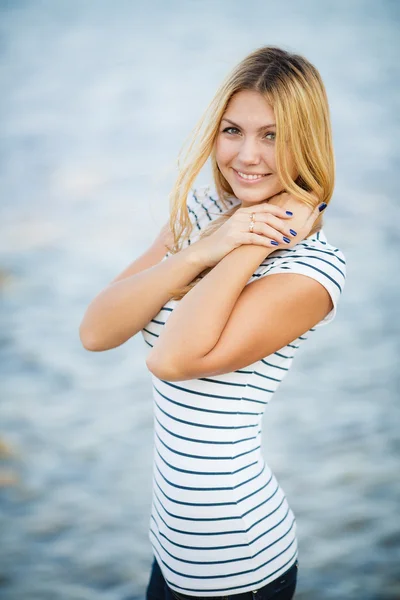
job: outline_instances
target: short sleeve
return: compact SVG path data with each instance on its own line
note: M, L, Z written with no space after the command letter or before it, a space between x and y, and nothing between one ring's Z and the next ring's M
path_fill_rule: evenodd
M272 256L273 260L270 264L264 264L262 269L259 274L260 277L280 273L296 273L310 277L323 285L330 295L333 305L332 310L316 326L326 325L332 321L336 315L339 300L344 288L346 277L346 260L342 251L326 243L322 244L319 240L309 241L307 240L291 249Z
M217 196L210 191L210 186L203 186L191 190L187 197L187 206L189 217L193 225L193 229L187 242L188 246L195 241L202 230L212 221L223 213L223 207Z
M223 206L215 193L210 192L210 186L200 186L202 187L192 188L188 194L186 200L186 205L189 217L192 227L189 237L184 240L182 248L186 248L196 241L197 241L201 231L212 221L223 213ZM168 251L164 258L171 256Z

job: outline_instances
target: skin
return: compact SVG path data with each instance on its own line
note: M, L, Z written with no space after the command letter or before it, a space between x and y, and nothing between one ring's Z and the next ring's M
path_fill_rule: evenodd
M277 174L275 152L275 143L276 131L274 110L257 91L245 90L236 94L231 98L220 125L216 143L216 161L221 172L230 185L236 197L241 200L241 208L251 207L283 191ZM244 181L237 175L238 170L247 174L262 174L265 176L255 182ZM288 155L289 172L294 179L298 176L292 157Z
M226 132L217 138L219 163L229 181L233 174L229 172L231 165L257 172L256 168L267 167L272 176L266 181L253 187L241 185L232 180L232 187L244 205L214 234L189 246L166 261L162 260L172 239L168 220L152 246L113 280L90 304L80 325L80 336L83 346L89 351L104 351L121 345L142 329L160 310L171 297L169 290L187 285L208 266L214 267L177 305L146 361L149 370L162 379L176 381L225 373L242 368L282 347L318 323L333 308L330 296L324 287L309 277L291 273L272 275L246 284L257 267L277 247L271 247L271 238L279 241L280 247L289 248L306 237L316 216L287 194L270 195L281 191L276 176L273 148L273 135L266 133L262 137L241 122L244 131L236 132L228 139ZM257 104L249 104L252 123L258 126L270 123L270 109L258 98L251 97ZM241 115L232 112L235 106L240 108L243 117L243 106L231 101L228 115L239 123ZM282 241L282 235L290 236L290 227L298 232L289 245ZM255 211L254 233L249 233L250 215ZM279 207L284 206L295 213L289 220ZM260 107L260 113L253 109Z
M225 225L212 235L191 245L190 252L201 260L217 263L175 307L146 361L147 366L158 378L174 381L224 374L242 368L275 352L305 333L325 317L332 308L332 301L325 287L311 277L294 273L280 273L261 278L247 285L249 279L263 260L278 248L269 246L271 239L279 240L279 247L291 247L306 237L319 213L311 209L287 194L280 194L282 188L276 172L274 112L259 93L243 90L232 98L223 117L216 142L216 158L219 168L241 202L241 206ZM272 213L276 199L277 204L295 212L289 224L299 234L290 238L290 245L282 241L282 230L287 234L289 222ZM237 177L237 169L247 173L269 174L255 183L248 184ZM219 253L228 239L228 244L239 244L220 258ZM255 212L256 223L253 234L248 233L251 212ZM292 175L296 175L293 163L291 163ZM262 243L256 239L257 234L264 239ZM234 127L226 119L236 123Z

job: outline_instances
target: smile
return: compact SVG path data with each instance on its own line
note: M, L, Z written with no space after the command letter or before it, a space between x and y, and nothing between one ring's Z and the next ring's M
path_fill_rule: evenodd
M256 182L259 181L265 177L269 175L269 173L265 174L247 174L243 172L233 169L235 173L240 181L252 182Z

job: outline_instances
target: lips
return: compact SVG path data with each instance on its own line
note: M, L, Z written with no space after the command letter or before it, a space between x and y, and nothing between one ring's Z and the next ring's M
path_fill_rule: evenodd
M260 174L262 173L247 173L233 169L233 170L239 181L249 183L256 183L260 181L270 174L270 173Z

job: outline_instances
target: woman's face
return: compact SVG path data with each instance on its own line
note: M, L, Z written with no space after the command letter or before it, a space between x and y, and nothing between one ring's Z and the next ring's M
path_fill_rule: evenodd
M232 189L235 195L242 203L241 207L248 207L261 202L284 190L276 172L275 146L276 128L273 108L269 105L260 93L249 90L244 90L235 94L229 102L220 124L215 149L216 161L220 170ZM296 179L296 174L293 160L288 156L289 171L292 177Z

